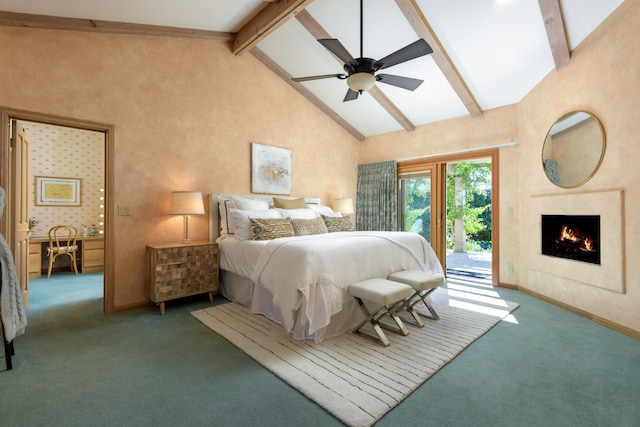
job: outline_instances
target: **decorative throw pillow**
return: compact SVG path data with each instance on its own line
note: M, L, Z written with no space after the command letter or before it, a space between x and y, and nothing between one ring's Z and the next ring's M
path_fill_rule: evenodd
M239 240L252 240L252 235L250 218L281 218L280 213L273 209L267 210L250 211L235 209L228 209L229 220L233 222L235 230L234 237Z
M291 221L289 218L250 218L252 239L255 240L269 240L286 237L291 237L295 235Z
M230 218L229 220L228 215L228 210L231 206L231 201L220 196L218 197L219 217L219 226L221 230L221 236L225 237L229 235L233 235L235 230L231 228Z
M354 227L350 217L331 217L322 215L322 217L329 233L333 232L354 231Z
M307 208L304 198L289 199L283 198L273 197L274 208L291 209L296 209Z
M327 228L323 219L319 217L313 219L291 219L294 231L296 236L312 235L317 234L324 234L328 232Z

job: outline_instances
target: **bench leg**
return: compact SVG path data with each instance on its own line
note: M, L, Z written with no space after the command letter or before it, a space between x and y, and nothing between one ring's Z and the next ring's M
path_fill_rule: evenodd
M401 319L398 314L398 312L406 302L403 300L396 303L392 306L387 308L387 312L392 319L396 326L386 324L384 323L380 323L380 326L388 330L399 334L406 337L409 333Z
M403 308L406 311L411 315L410 319L406 318L402 319L406 322L409 322L421 328L425 326L418 312L413 308L413 304L410 303L410 299L404 301Z
M418 291L409 299L410 303L410 307L413 309L414 306L421 301L422 301L431 314L431 316L422 314L422 316L433 320L440 320L439 316L433 307L432 307L427 298L436 288L432 288L423 293Z
M354 297L358 303L361 309L364 313L366 318L353 330L353 333L382 343L382 345L386 347L390 345L390 343L388 339L382 330L376 316L380 311L385 309L385 307L381 307L380 309L373 313L370 312L362 300L358 297ZM361 330L361 328L370 323L372 327L377 336L374 336Z

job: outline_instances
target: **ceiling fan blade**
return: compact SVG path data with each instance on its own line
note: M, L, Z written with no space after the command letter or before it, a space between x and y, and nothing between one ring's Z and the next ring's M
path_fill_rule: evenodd
M349 88L344 99L343 98L343 102L345 102L355 100L358 98L359 93L350 89Z
M408 90L413 91L419 87L423 82L423 80L394 75L386 74L377 74L376 78L378 82L396 86Z
M432 49L424 39L420 39L379 60L375 62L376 70L387 68L425 55L433 53Z
M343 74L330 74L326 75L322 75L303 77L296 78L292 78L293 81L297 82L301 82L315 80L331 78L335 78L344 79L346 76Z
M352 56L342 44L339 40L335 39L318 39L318 42L322 44L326 48L346 64L355 62L355 60Z

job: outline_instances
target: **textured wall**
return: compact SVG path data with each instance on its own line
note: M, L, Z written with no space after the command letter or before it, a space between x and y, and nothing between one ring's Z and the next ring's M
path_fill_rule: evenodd
M103 202L99 198L104 196L104 160L104 133L32 122L21 122L29 136L30 155L29 159L30 177L30 217L40 221L34 230L34 236L44 236L52 226L62 224L77 226L80 233L83 224L100 226ZM35 206L35 189L34 176L73 178L81 178L81 207L52 206Z
M626 1L573 52L570 63L558 72L553 72L519 103L520 136L519 161L519 200L520 210L518 238L506 247L519 247L520 252L518 274L509 280L532 290L634 330L640 333L640 266L635 259L640 250L640 217L635 214L640 208L640 189L637 184L639 173L640 152L637 148L637 137L640 132L640 123L637 119L637 106L640 93L637 77L640 73L640 57L634 53L639 46L640 22L640 1ZM626 293L620 293L586 285L567 274L563 277L537 271L529 253L531 249L526 242L539 238L539 230L525 219L539 197L588 194L594 200L612 189L623 193L622 210L623 231L622 246L622 275ZM556 119L568 111L582 109L594 113L601 121L605 129L607 144L602 164L594 177L582 186L574 189L561 189L552 184L543 173L539 160L546 132ZM600 206L603 210L614 211L609 206ZM613 247L603 247L602 251L613 251ZM617 277L605 278L615 284Z
M355 197L359 142L249 54L234 56L226 43L199 40L27 29L3 27L0 31L0 57L12 59L11 67L0 67L0 104L12 108L114 125L114 204L131 206L132 215L114 217L115 238L113 242L115 278L115 306L117 310L147 303L144 287L144 264L145 244L180 241L182 237L182 218L167 215L171 191L192 189L208 193L250 193L250 142L286 147L293 152L293 194L320 197L326 204L337 197ZM196 216L189 222L192 240L206 240L208 236L206 216Z

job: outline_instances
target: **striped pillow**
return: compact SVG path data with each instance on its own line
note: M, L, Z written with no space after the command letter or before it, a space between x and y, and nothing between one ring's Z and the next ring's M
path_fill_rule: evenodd
M291 237L295 235L291 220L288 218L249 218L251 225L252 240L271 240L286 237Z

